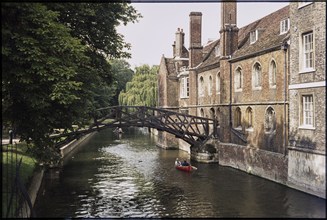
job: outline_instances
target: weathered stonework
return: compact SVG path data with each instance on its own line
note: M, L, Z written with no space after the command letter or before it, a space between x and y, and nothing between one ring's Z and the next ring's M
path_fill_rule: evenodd
M217 142L216 146L218 150L218 156L219 164L223 166L227 166L235 168L249 173L255 175L277 182L282 184L286 184L287 180L287 157L281 154L271 152L251 147L240 146L240 145Z
M290 20L292 27L290 30L291 43L290 48L290 74L289 97L290 108L289 115L289 143L288 154L289 158L288 169L288 184L292 187L303 191L307 191L320 197L326 198L326 166L325 162L326 158L326 132L325 128L326 118L326 107L325 103L326 97L326 66L325 62L326 44L326 3L322 2L314 2L301 7L296 3L290 4ZM302 35L310 32L313 32L313 45L314 67L311 71L303 71L303 44ZM313 99L313 123L311 127L304 125L303 112L303 95L312 95Z
M175 57L176 51L173 59L162 58L159 73L159 106L192 115L214 119L217 121L218 140L212 139L216 152L209 152L203 147L190 146L179 140L179 148L189 152L192 159L202 162L218 162L222 165L236 168L325 198L325 182L321 180L325 174L325 166L322 162L325 157L325 112L326 85L325 81L326 23L326 4L322 2L311 2L300 8L297 2L292 2L285 7L241 28L237 28L237 2L221 2L221 16L220 39L212 41L201 47L201 12L190 12L190 42L188 59L183 63L179 64ZM302 34L313 30L314 64L314 69L307 71L301 71ZM302 95L313 94L314 126L310 128L301 127ZM189 77L189 97L181 97L182 77ZM260 86L254 86L254 76L255 70L259 70ZM281 23L290 18L287 31L281 32ZM241 77L237 77L236 70L241 71ZM237 81L241 81L241 86L236 87ZM177 42L174 46L174 52L176 46L181 44ZM175 67L185 66L183 70ZM275 63L275 75L273 69Z

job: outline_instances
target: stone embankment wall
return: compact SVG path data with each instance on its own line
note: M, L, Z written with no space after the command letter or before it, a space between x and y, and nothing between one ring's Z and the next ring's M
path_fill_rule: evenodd
M28 192L29 195L31 200L32 206L34 206L37 196L38 193L43 179L45 170L41 169L42 170L36 171L34 172L31 183L29 187ZM60 149L63 160L68 156L73 154L76 149L80 146L82 142L84 142L92 137L95 132L88 134L77 140L75 140L64 146ZM32 214L30 209L28 208L26 203L25 202L20 213L21 213L21 217L24 218L27 216L32 218L31 214Z
M192 148L191 153L191 158L196 161L207 163L219 163L219 165L231 167L287 186L318 197L326 199L325 178L325 156L318 153L314 154L303 151L289 151L290 156L282 154L259 149L248 146L244 146L235 144L218 142L220 141L213 139L200 148ZM305 157L307 160L301 160L301 157ZM303 163L303 161L307 161L307 163ZM212 149L213 146L215 150Z

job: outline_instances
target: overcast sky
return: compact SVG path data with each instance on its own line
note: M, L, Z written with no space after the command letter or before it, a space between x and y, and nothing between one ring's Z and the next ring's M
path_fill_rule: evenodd
M132 58L127 60L133 69L144 64L153 65L159 65L162 55L169 58L173 57L172 46L175 39L175 33L178 28L182 28L185 34L185 47L189 49L189 16L190 12L202 12L202 44L206 44L209 38L215 40L219 38L220 22L220 3L216 2L212 3L132 3L132 6L143 16L138 23L131 23L126 26L122 26L118 28L118 32L124 35L125 41L133 45L130 51ZM262 2L258 3L250 2L237 3L237 26L240 28L265 16L289 4L288 2Z

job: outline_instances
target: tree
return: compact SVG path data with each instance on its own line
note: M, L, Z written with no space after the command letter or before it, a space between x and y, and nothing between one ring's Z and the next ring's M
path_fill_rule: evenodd
M32 141L36 147L35 152L41 153L40 158L51 160L55 158L47 152L52 152L49 137L54 128L72 129L73 124L81 125L88 122L94 109L98 107L106 106L111 102L115 92L112 83L112 71L105 57L113 57L128 56L122 49L129 46L124 43L122 36L109 28L115 28L119 22L127 23L138 17L135 11L126 3L116 3L112 5L108 3L92 5L70 3L70 11L66 12L63 8L55 11L55 6L59 8L59 3L48 4L44 3L1 3L2 21L2 113L3 125L7 125L12 127L21 140ZM81 24L75 27L73 22L66 22L62 18L66 16L72 18L87 17L88 11L96 20L85 20L90 28L82 25L83 21L77 21ZM112 21L114 23L107 28L100 27L106 25ZM97 16L106 13L110 15L102 16ZM110 21L105 20L110 16ZM96 21L98 25L91 23Z
M113 99L112 105L117 105L119 104L118 99L119 93L124 90L125 90L127 82L131 81L133 76L134 72L130 67L130 65L127 61L118 59L114 60L112 60L110 61L111 69L113 73L114 77L113 75L115 86L115 95Z
M119 101L120 105L127 105L144 106L148 106L155 107L157 103L157 88L158 90L157 81L157 72L159 68L157 65L151 67L148 65L144 65L135 68L136 72L131 81L126 84L126 92L122 91L119 95Z

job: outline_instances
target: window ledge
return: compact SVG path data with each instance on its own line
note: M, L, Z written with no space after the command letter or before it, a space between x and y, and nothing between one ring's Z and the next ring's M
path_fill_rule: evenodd
M268 88L272 89L276 89L276 85L270 85L270 87Z
M180 99L189 99L189 97L180 97Z
M276 130L272 130L274 131L265 131L265 134L268 135L275 135L276 134Z
M253 90L262 90L262 89L261 85L260 87L253 87Z
M249 127L251 128L247 128L246 131L251 132L255 131L254 130L253 127Z
M311 126L302 125L298 127L299 129L308 130L315 130L315 127Z
M235 89L235 92L242 92L242 88L238 89Z
M317 70L314 69L306 69L302 70L298 73L301 74L302 74L314 72Z
M235 130L242 131L242 127L240 126L236 127L234 127Z

